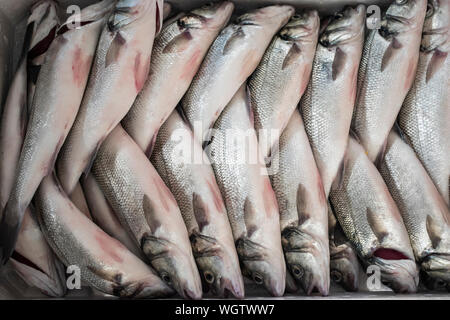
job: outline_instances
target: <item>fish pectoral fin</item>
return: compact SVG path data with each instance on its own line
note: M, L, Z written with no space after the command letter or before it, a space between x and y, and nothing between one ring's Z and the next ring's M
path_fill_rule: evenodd
M242 237L235 241L235 243L236 249L239 256L243 261L259 261L264 259L264 255L263 251L265 248L257 243L256 243L252 241L246 237Z
M337 46L334 59L332 65L332 78L334 82L339 76L342 72L344 70L347 58L348 58L346 53L341 49Z
M202 197L198 194L194 192L193 195L193 210L194 216L199 228L199 231L202 232L205 226L209 225L209 219L208 208L207 203L203 201Z
M164 239L160 238L148 233L144 233L141 239L140 244L141 249L150 261L163 257L168 254L170 242Z
M442 235L442 229L440 225L429 215L427 215L426 222L426 229L432 244L433 248L436 249L439 245L442 240L441 233Z
M156 214L155 209L150 199L147 195L144 195L143 200L143 209L146 220L150 229L152 233L155 233L157 230L161 225L160 221L156 218Z
M253 205L249 199L250 198L246 198L244 205L244 221L248 238L250 238L258 228L257 228L256 224L253 223L253 220L256 215L256 211Z
M298 222L298 226L300 226L310 219L311 215L309 211L308 200L308 190L301 184L298 185L297 194L297 204Z
M428 83L432 78L437 71L441 68L447 57L448 53L449 52L443 52L439 50L435 50L431 59L429 63L428 64L426 74L426 83Z
M381 66L381 71L382 73L393 59L393 57L397 54L398 50L399 49L403 47L403 46L394 36L391 41L384 54L382 59Z
M121 34L120 31L116 31L113 39L107 52L105 60L105 68L118 61L120 54L126 43L126 41Z
M242 27L239 26L233 33L226 43L223 49L223 55L227 55L235 46L239 45L240 40L241 40L245 38L245 33Z
M217 255L217 253L220 249L218 244L215 238L202 234L198 231L194 231L189 237L195 258Z
M189 30L187 30L174 37L164 48L162 52L163 54L174 53L179 53L185 51L188 47L190 43L193 38Z
M294 43L293 43L290 49L283 62L282 69L283 70L284 70L297 61L302 52L298 44Z
M382 218L381 218L373 211L369 208L367 208L366 211L366 216L370 227L374 233L380 243L382 243L384 239L388 236L389 233L384 224Z

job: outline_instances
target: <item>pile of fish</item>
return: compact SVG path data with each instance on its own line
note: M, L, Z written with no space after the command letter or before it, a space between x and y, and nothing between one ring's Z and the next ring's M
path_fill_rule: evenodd
M53 0L41 0L31 8L22 53L1 114L0 138L0 268L11 267L29 285L52 297L63 297L67 292L67 268L79 268L83 284L108 295L131 298L167 297L175 294L188 299L200 299L205 292L220 297L245 298L244 277L265 288L274 297L302 290L307 294L329 295L331 280L352 292L361 287L361 268L378 268L381 283L398 293L410 293L422 288L450 290L450 224L449 201L450 163L450 57L450 0L394 0L382 15L380 29L366 28L366 6L347 7L321 20L316 10L297 11L289 5L268 6L237 16L232 1L210 3L189 12L171 13L172 7L161 0L104 0L83 9L80 14L60 23L58 5Z

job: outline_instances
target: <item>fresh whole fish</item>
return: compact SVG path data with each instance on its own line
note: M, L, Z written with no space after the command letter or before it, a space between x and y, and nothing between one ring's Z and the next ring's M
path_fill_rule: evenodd
M279 151L272 155L279 163L276 172L271 177L272 185L278 201L280 215L281 235L287 265L292 275L301 285L307 294L317 291L324 296L328 295L330 283L330 270L328 234L328 209L320 174L317 168L300 113L296 109L280 137Z
M450 117L449 93L450 89L449 75L450 71L450 59L448 55L450 50L450 4L448 0L443 1L429 0L428 9L424 24L421 47L416 77L412 87L405 99L398 118L399 126L416 153L447 204L450 205Z
M152 54L149 77L142 91L138 96L128 114L122 122L123 127L143 150L150 156L158 130L177 105L187 90L211 44L228 21L232 13L234 6L231 2L226 1L204 6L194 10L167 25L156 38Z
M366 151L371 161L377 161L377 156L382 158L383 146L399 112L406 95L411 87L416 73L422 29L426 10L426 0L394 0L383 16L380 29L371 30L366 38L358 76L358 91L352 123L352 127Z
M124 227L134 239L163 280L171 286L184 298L199 299L202 295L201 281L194 259L187 231L175 199L148 159L139 147L119 124L101 146L97 157L94 163L92 172L106 198Z
M82 279L95 288L103 292L121 297L139 298L150 297L164 297L174 293L155 273L152 269L126 249L120 242L112 238L105 233L83 214L79 211L65 194L55 176L50 174L44 179L37 192L36 200L40 224L48 242L59 257L67 266L77 266L80 270Z
M154 36L159 31L162 20L162 0L119 0L101 34L88 85L79 112L59 157L57 163L57 172L64 189L70 196L83 173L88 173L101 143L122 119L130 109L137 95L143 87L148 75Z
M354 138L350 138L346 153L343 178L342 184L331 190L330 197L334 212L345 234L351 242L365 266L374 265L380 269L382 283L387 285L397 292L411 293L417 291L418 277L418 272L407 231L399 211L389 192L387 187L377 169L368 157L364 149Z
M358 291L359 287L359 280L360 266L356 252L350 242L345 235L331 208L330 203L328 206L328 223L329 235L330 257L330 272L331 280L339 284L347 291Z
M216 295L227 296L229 292L238 298L244 298L244 286L235 246L224 203L211 166L207 161L207 156L203 152L202 147L194 138L190 128L177 111L174 111L163 126L159 132L155 147L151 160L160 175L173 194L179 206L187 228L196 262L203 279ZM177 158L177 150L184 147L189 148L193 146L189 158ZM197 163L195 158L199 158Z
M412 247L417 261L426 275L425 279L429 278L428 284L434 287L444 287L450 284L450 211L413 150L395 131L391 131L388 137L385 155L381 161L380 172L384 179L392 196L396 202L405 223L406 228L409 234Z
M271 149L277 142L298 104L305 90L310 78L312 62L314 58L317 42L320 21L317 11L305 11L292 17L290 21L277 34L264 55L259 65L248 81L252 106L255 118L255 127L257 131L260 147L264 156L269 156Z
M301 101L301 110L306 130L322 180L327 198L334 181L339 181L340 172L348 138L356 93L356 89L358 68L363 46L366 9L362 4L354 8L349 7L335 15L325 22L319 37L319 41L314 59L310 82Z
M222 111L240 87L256 68L275 34L289 19L294 13L294 9L290 6L275 5L262 8L243 15L239 17L222 31L212 45L190 87L182 101L182 106L189 122L194 129L194 137L201 143L207 138L207 131L212 127Z
M280 219L276 197L271 185L263 159L258 147L258 143L252 120L252 110L249 103L249 99L245 83L238 91L224 110L215 124L211 143L205 150L211 159L216 178L224 200L243 274L251 279L256 283L263 286L274 296L282 296L285 290L286 274L286 265L283 254L280 231ZM234 140L239 137L244 137L246 141Z
M4 264L13 251L24 213L44 176L48 175L52 170L59 151L68 133L78 111L86 84L91 64L101 28L105 21L105 15L110 11L111 1L104 1L86 8L81 13L81 22L90 22L85 24L79 29L70 29L66 23L58 30L58 35L50 46L46 54L46 60L39 73L35 94L20 157L15 175L13 187L0 224L0 259Z

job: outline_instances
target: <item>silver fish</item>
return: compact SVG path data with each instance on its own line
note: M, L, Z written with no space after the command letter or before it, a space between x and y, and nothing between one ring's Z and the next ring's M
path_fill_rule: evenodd
M328 197L333 182L340 180L340 171L347 143L356 93L357 73L363 45L366 9L362 4L354 8L349 7L333 16L322 28L319 38L319 42L313 64L311 79L301 101L301 110L306 130L323 183L326 197Z
M413 150L395 131L391 131L388 137L385 155L381 162L380 171L399 209L405 223L416 259L429 280L428 284L432 286L443 287L450 284L450 211Z
M316 291L325 296L329 294L330 280L330 258L328 238L328 207L319 171L318 171L299 110L295 110L280 138L279 150L273 155L278 162L278 169L271 177L272 185L278 201L280 214L281 236L287 265L292 275L301 285L308 295Z
M52 171L59 151L71 127L79 108L87 80L101 28L105 21L105 16L111 9L111 1L104 1L86 8L81 13L81 22L91 22L78 29L68 28L67 23L59 29L59 34L52 43L46 54L46 61L40 70L34 98L21 153L16 172L12 189L0 226L0 260L4 263L9 257L13 251L24 213L43 178Z
M114 10L103 30L100 38L88 85L78 114L71 130L58 158L57 165L57 172L64 189L70 196L83 173L88 173L98 150L103 141L128 112L136 97L143 87L148 76L154 37L160 28L162 11L162 0L119 0L115 5Z
M346 291L358 291L360 281L359 277L360 271L360 266L356 252L350 242L345 235L329 203L328 208L328 223L329 235L330 257L330 272L331 280L341 285Z
M380 269L381 281L395 291L408 293L416 291L419 278L416 264L406 228L399 211L389 192L387 187L377 169L368 157L364 149L354 138L350 138L344 162L344 171L342 184L331 190L330 199L335 213L345 233L365 265L375 265Z
M196 9L165 26L160 34L156 37L152 55L149 77L143 89L136 99L132 107L122 122L123 127L144 151L150 156L158 130L177 105L187 90L211 44L228 21L232 13L234 6L231 2L224 1Z
M307 11L294 15L275 37L263 57L259 65L248 81L252 106L255 118L255 125L261 150L264 156L269 156L272 147L276 145L281 134L289 121L303 94L309 81L313 61L317 44L320 20L317 11Z
M377 156L382 158L383 146L396 118L407 93L411 86L415 76L419 53L421 35L426 9L426 0L397 0L392 3L384 14L381 23L381 30L371 30L366 39L358 77L358 91L352 123L352 127L368 154L369 158L373 162L377 161Z
M212 128L216 120L237 91L258 65L266 49L277 31L285 24L294 13L294 9L290 6L277 6L265 7L240 16L237 20L226 27L219 35L212 45L182 102L182 107L190 124L194 129L195 139L202 144L204 139L208 140L207 131Z
M244 285L230 225L228 219L226 209L211 166L208 162L204 161L208 157L203 152L202 147L194 138L191 129L184 121L177 111L174 111L160 130L157 138L155 147L151 160L160 175L173 194L179 206L187 228L196 262L203 279L215 295L226 296L230 293L239 298L244 298ZM189 148L193 146L189 158L177 158L177 150L184 147ZM194 158L200 158L197 163Z
M276 197L271 185L263 159L259 149L256 133L253 125L250 106L245 83L238 91L220 116L215 125L211 143L205 150L210 157L221 193L224 199L238 255L240 259L242 273L256 283L263 286L274 296L282 296L285 290L286 274L286 265L281 244L280 225L280 219ZM239 137L246 137L245 141L234 141Z
M95 288L103 292L121 297L133 297L137 298L152 297L166 297L174 292L157 276L153 270L129 251L118 241L112 238L105 233L76 208L64 192L56 179L55 174L45 177L38 190L36 197L39 221L47 240L60 259L68 266L74 265L80 268L82 279Z
M415 80L402 106L398 119L399 124L408 141L413 148L448 205L450 205L450 111L449 100L450 84L448 76L450 72L450 59L449 55L450 47L450 4L448 0L444 1L429 0L427 13L424 24L420 54Z
M119 124L101 146L97 157L94 163L92 172L106 198L117 215L122 225L129 233L147 257L162 279L169 284L184 298L199 299L202 295L201 280L195 263L186 227L175 199L148 159L139 147L124 130Z

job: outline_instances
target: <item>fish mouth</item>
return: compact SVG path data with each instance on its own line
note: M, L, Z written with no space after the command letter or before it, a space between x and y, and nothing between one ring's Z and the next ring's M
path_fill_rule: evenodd
M372 264L380 268L381 278L381 282L385 285L393 289L397 293L413 293L417 292L417 288L419 281L419 272L416 263L412 259L390 260L374 256L368 261Z

